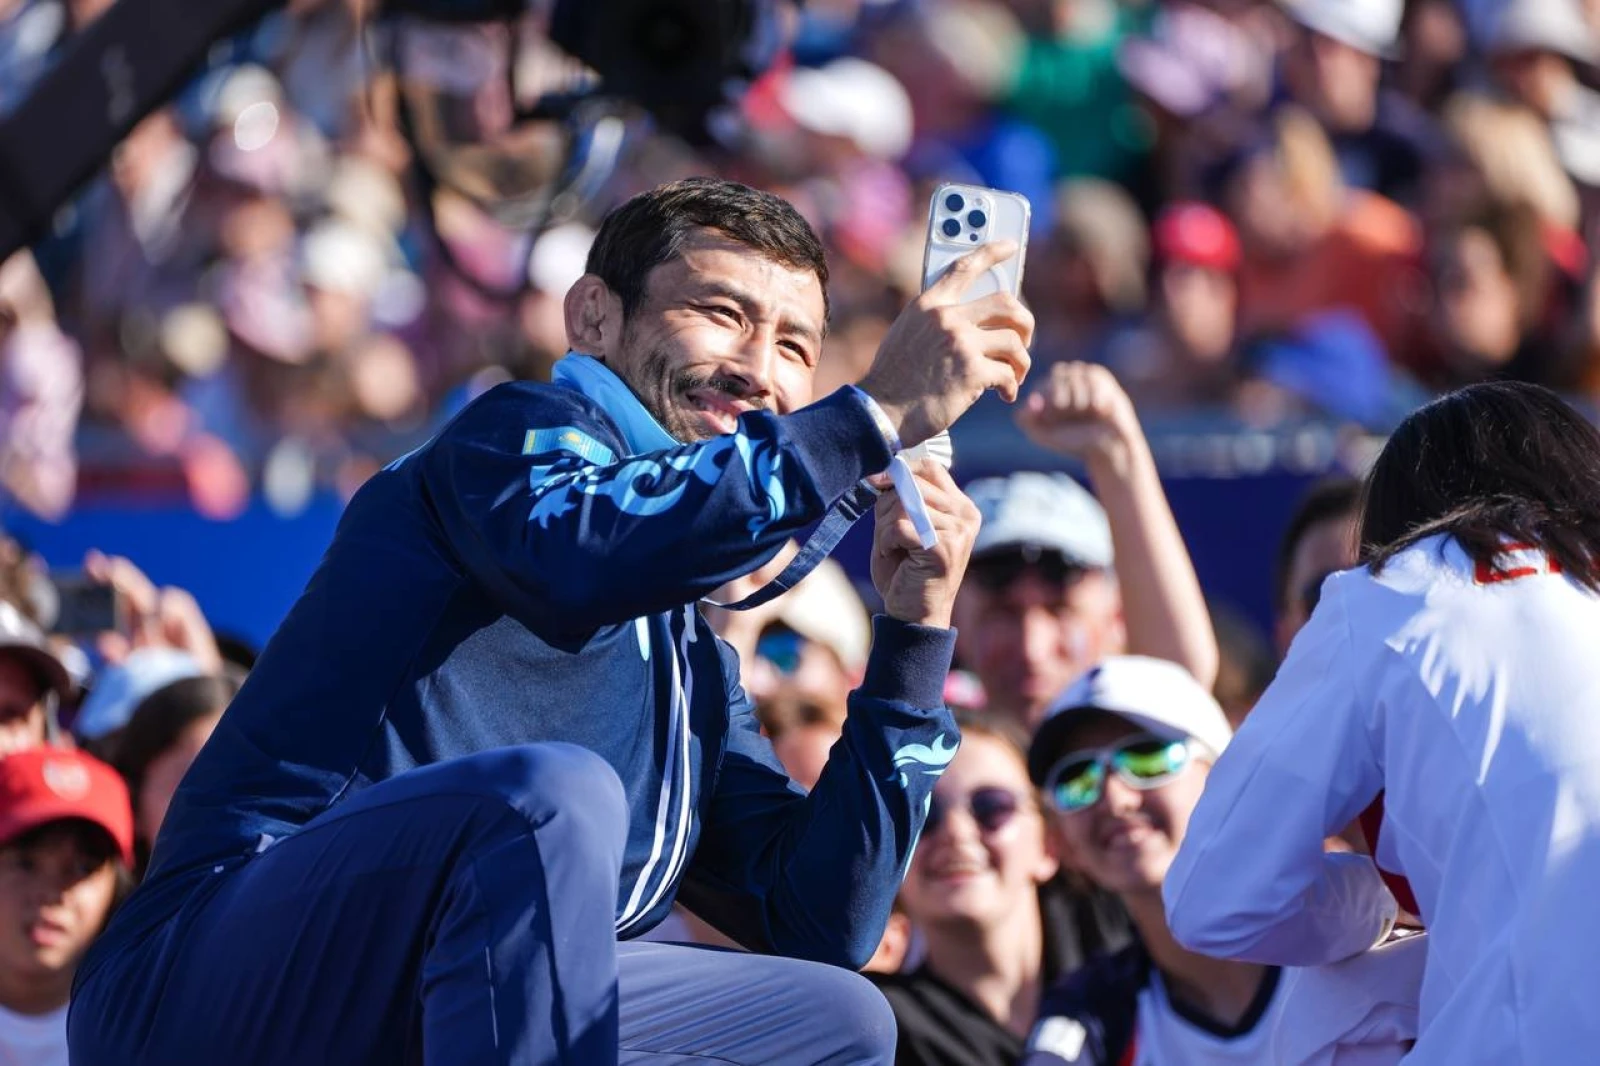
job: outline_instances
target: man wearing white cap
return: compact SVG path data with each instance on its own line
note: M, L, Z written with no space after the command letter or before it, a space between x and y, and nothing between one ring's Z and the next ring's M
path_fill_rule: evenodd
M1410 207L1416 204L1428 160L1444 146L1439 132L1427 114L1398 94L1380 90L1381 61L1397 56L1404 0L1282 0L1298 30L1280 65L1283 85L1290 100L1310 111L1326 132L1334 148L1344 180L1351 187L1372 191Z
M1577 68L1600 65L1600 37L1585 19L1579 0L1508 0L1496 20L1488 48L1491 69L1495 78L1514 99L1531 109L1550 126L1551 137L1563 167L1576 182L1591 187L1600 186L1600 94L1580 83Z
M66 668L50 648L44 634L11 603L0 600L0 756L44 745L52 741L57 729L56 710L59 700L72 693L72 683Z
M1198 579L1164 494L1150 449L1128 396L1106 367L1072 362L1057 365L1020 411L1017 421L1035 444L1084 461L1095 496L1067 475L1027 471L974 481L965 487L983 519L956 606L958 657L983 681L989 712L1012 719L1031 733L1055 696L1099 659L1125 650L1177 660L1208 686L1216 675L1218 651Z
M1279 968L1207 958L1179 947L1167 927L1160 889L1214 761L1228 745L1232 732L1222 711L1209 692L1179 665L1146 656L1107 658L1059 696L1029 748L1029 775L1043 791L1066 863L1121 900L1136 930L1134 943L1069 975L1045 993L1023 1064L1029 1066L1152 1064L1194 1066L1269 1062L1273 1028L1282 1003Z

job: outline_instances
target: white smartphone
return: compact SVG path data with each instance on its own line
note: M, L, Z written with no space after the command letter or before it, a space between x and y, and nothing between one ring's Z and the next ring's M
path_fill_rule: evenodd
M987 243L1007 239L1017 242L1018 253L991 268L973 282L964 297L966 303L1001 291L1020 296L1031 211L1030 202L1022 194L960 183L943 183L934 191L929 206L922 284L924 291L941 277L955 261ZM903 453L907 461L930 456L949 469L953 462L953 448L947 431Z
M999 292L1020 295L1031 209L1028 198L1016 193L962 183L944 183L937 187L930 200L923 270L923 290L938 280L956 260L989 242L1008 239L1017 242L1017 254L994 266L972 282L962 300L968 302ZM903 452L892 462L889 471L923 547L929 550L939 542L921 494L908 463L930 457L948 469L953 465L953 445L947 430Z
M946 182L935 190L930 201L923 271L924 290L940 278L956 260L985 244L1000 240L1012 240L1018 244L1018 252L974 281L964 299L970 301L998 292L1020 295L1032 206L1022 194L978 186Z

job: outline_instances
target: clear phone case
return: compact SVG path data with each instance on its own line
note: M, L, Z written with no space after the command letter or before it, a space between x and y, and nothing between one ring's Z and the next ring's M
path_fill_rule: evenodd
M953 262L986 243L1007 238L1018 242L1018 252L974 281L962 298L965 303L1002 291L1019 297L1031 214L1031 203L1021 194L959 183L942 183L935 191L930 202L923 274L924 290L941 277ZM948 469L953 464L953 446L947 430L901 454L908 462L931 456Z
M1018 242L1018 253L993 267L975 280L963 298L965 303L1000 291L1020 296L1031 210L1030 202L1020 194L983 187L956 183L944 183L936 189L930 202L923 274L924 290L941 277L953 262L984 244L1006 239Z

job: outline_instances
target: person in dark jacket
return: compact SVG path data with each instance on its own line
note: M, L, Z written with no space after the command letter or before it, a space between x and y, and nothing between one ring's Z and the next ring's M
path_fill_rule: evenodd
M951 655L950 606L976 530L976 510L934 463L915 468L939 543L925 550L895 493L878 499L872 573L886 606L841 739L809 796L784 776L739 684L737 657L714 637L695 605L715 588L755 569L905 448L943 429L990 387L1014 400L1026 370L1031 316L1008 295L960 303L968 282L1015 250L1002 244L974 252L900 315L864 380L812 404L810 390L827 320L826 267L817 237L788 203L733 183L693 178L640 194L609 215L564 306L571 348L551 384L505 383L470 404L431 441L377 473L353 498L322 563L179 788L154 848L148 875L81 969L68 1028L75 1064L614 1063L687 1057L744 1063L880 1062L892 1055L893 1023L884 1000L854 973L876 946L936 780L959 740L940 693ZM753 954L638 942L678 899Z

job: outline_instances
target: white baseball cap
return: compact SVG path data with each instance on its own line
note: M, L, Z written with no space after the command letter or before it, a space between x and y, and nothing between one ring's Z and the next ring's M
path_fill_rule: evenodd
M1091 712L1110 713L1165 739L1193 739L1205 747L1213 758L1222 754L1233 734L1223 711L1211 694L1183 667L1169 661L1151 657L1130 655L1107 657L1072 684L1054 701L1029 746L1029 772L1038 784L1064 752L1060 747L1069 727Z
M1584 63L1592 63L1600 58L1600 37L1586 21L1578 0L1512 0L1501 9L1490 43L1490 53L1506 53L1526 50L1551 52Z
M864 669L871 643L871 624L867 610L844 569L838 562L830 558L824 560L807 576L777 601L780 608L779 621L807 640L822 644L832 650L847 670L858 671Z
M963 489L981 513L982 522L971 552L973 559L1005 550L1058 551L1071 563L1093 569L1110 569L1113 559L1111 532L1104 509L1085 488L1068 475L1023 471L1006 476L973 480Z
M851 139L864 154L883 160L896 160L908 150L914 133L910 96L897 79L886 70L862 59L845 56L819 68L795 68L780 86L780 105L800 127L818 133Z
M1396 52L1404 5L1402 0L1284 0L1284 6L1291 18L1316 32L1339 41L1361 52L1383 58L1392 58Z
M53 692L63 699L72 693L74 685L61 659L52 649L44 633L8 601L0 600L0 656L10 656L22 662L35 675L41 694Z

